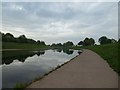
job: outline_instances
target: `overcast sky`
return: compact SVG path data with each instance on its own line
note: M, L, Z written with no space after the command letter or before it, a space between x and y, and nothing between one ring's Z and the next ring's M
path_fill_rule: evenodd
M109 38L113 38L117 40L118 38L118 3L116 2L90 2L75 2L68 2L70 3L64 2L58 3L52 2L25 2L15 2L17 3L9 2L3 2L2 5L2 32L6 33L9 32L13 34L13 35L17 37L20 35L25 34L27 38L31 38L37 40L43 40L48 44L61 42L62 43L68 41L73 41L75 44L87 37L94 38L97 42L100 37L102 36L106 36Z

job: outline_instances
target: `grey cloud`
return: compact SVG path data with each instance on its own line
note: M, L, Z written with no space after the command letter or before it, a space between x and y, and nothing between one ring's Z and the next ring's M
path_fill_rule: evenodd
M117 39L117 35L116 37L117 31L117 15L117 3L108 3L103 2L95 3L81 3L83 2L75 3L64 3L44 2L39 2L35 3L33 2L29 2L9 3L10 2L6 3L4 2L2 5L2 12L3 32L12 32L16 35L19 35L20 32L25 34L30 38L36 39L36 40L40 39L45 40L48 44L54 42L63 42L69 40L73 41L76 43L82 39L84 39L86 37L91 37L96 39L96 42L98 38L103 35L106 35L110 37L115 37L115 39Z

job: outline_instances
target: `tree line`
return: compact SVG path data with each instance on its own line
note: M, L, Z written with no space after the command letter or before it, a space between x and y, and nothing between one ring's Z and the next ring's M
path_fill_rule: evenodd
M99 38L98 41L100 44L100 45L107 44L115 43L118 42L114 39L110 39L105 36L103 36ZM79 42L78 45L85 46L91 46L95 45L95 40L92 38L85 38L84 40Z
M2 41L5 42L9 42L24 43L37 44L42 45L46 45L44 41L36 40L38 41L36 41L32 39L27 38L25 35L21 35L18 37L13 37L15 36L10 33L5 33L7 34L1 33L2 35ZM86 37L83 41L80 41L76 44L79 46L91 46L96 45L95 42L96 41L92 38L90 38ZM100 45L107 44L115 43L118 42L114 39L110 39L105 36L103 36L99 38L98 41L100 44ZM63 47L61 46L65 47L69 47L74 46L74 43L72 41L68 41L62 44L63 43L58 43L56 44L54 43L50 46L55 47ZM117 41L120 42L120 39Z
M79 41L77 44L77 46L91 46L96 45L95 42L96 41L92 38L88 38L86 37L83 41ZM99 38L98 41L100 44L100 45L107 44L115 43L118 42L114 39L110 39L105 36L103 36ZM55 44L54 42L51 46L56 47L62 47L60 46L69 47L74 46L73 42L69 41L66 42L62 44L60 43ZM119 41L120 41L120 40L119 39Z
M55 44L54 42L51 46L54 47L63 47L61 46L66 47L70 47L74 45L73 42L69 41L66 42L62 44L60 43Z
M21 35L18 37L13 37L15 36L10 33L5 33L7 34L1 33L2 35L2 41L5 42L10 42L23 43L36 44L42 45L46 45L44 41L36 40L38 41L36 41L32 39L27 38L25 35Z

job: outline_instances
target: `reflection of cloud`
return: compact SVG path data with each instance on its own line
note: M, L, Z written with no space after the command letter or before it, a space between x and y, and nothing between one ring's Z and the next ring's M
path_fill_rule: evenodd
M86 37L91 37L96 39L96 42L98 38L103 35L107 35L109 37L117 39L117 28L116 28L118 23L117 22L118 18L117 9L118 8L117 3L118 2L114 3L106 2L108 3L103 2L95 3L82 2L78 3L71 3L73 2L68 3L64 3L46 2L47 3L41 2L37 3L31 2L32 3L28 2L22 2L18 3L4 3L2 4L3 16L2 18L3 22L3 32L8 32L12 33L16 36L21 35L19 34L24 34L30 38L36 39L36 40L40 39L41 40L45 40L46 42L51 44L53 42L64 42L70 40L74 41L75 43L85 38Z

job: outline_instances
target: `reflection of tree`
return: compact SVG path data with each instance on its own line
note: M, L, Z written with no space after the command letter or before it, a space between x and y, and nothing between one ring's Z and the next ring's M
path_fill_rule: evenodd
M57 52L61 52L63 50L61 49L57 49Z
M22 51L16 51L13 52L13 51L10 52L9 50L9 52L5 51L3 51L2 64L6 64L6 65L10 64L15 60L19 60L21 62L25 62L25 60L29 57L31 57L37 54L39 56L44 54L46 52L44 51L40 51L34 52L30 51L32 52L28 51L30 52L26 51L23 53L20 52ZM15 54L15 53L14 53L15 52L17 53L16 54L17 55L12 55ZM12 54L11 54L9 53L13 53Z
M72 54L73 54L74 51L72 50L67 49L63 49L63 52L69 55Z
M45 53L45 51L39 51L35 54L37 54L37 56L44 55Z
M19 55L20 56L4 57L2 58L2 64L5 64L7 65L13 62L14 60L19 60L20 62L24 62L27 59L27 57L29 57L29 55ZM33 56L34 54L32 56ZM30 55L31 56L31 55Z
M7 65L13 62L13 58L8 59L10 58L2 58L2 64L6 64Z
M27 59L27 55L26 57L19 57L18 60L22 62L23 62Z
M79 56L82 52L82 50L79 50L78 52Z

